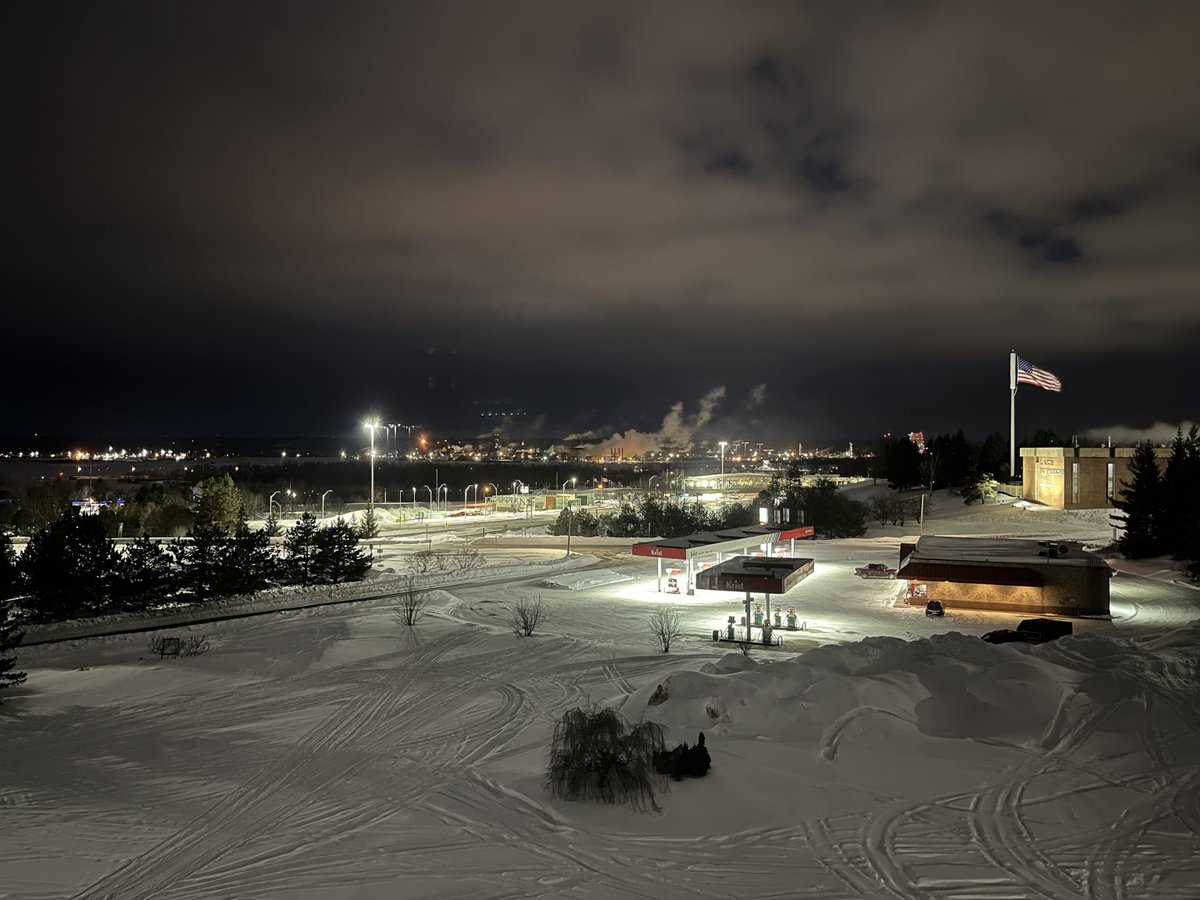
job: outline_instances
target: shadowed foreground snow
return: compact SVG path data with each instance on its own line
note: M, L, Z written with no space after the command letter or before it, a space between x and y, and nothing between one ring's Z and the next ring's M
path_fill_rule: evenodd
M882 637L761 661L717 654L649 655L646 646L602 645L550 634L529 639L449 618L462 602L441 591L432 600L443 614L410 631L397 625L389 606L303 611L204 627L214 649L202 657L162 662L144 659L144 640L124 635L26 651L31 683L1 718L0 869L5 897L213 898L626 897L1196 897L1200 883L1200 717L1196 691L1198 626L1128 638L1082 635L1048 646L993 645L953 632L911 642ZM632 718L645 714L669 727L672 742L706 734L715 769L706 779L672 785L658 815L550 800L541 783L550 726L559 711L590 700L614 701ZM667 701L647 706L657 686L665 685Z

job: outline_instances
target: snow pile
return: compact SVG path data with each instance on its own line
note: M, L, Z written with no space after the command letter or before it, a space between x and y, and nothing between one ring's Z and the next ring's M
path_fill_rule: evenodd
M559 574L545 579L538 583L542 588L577 591L612 584L624 582L632 580L631 576L608 569L595 569L582 572Z
M1065 729L1090 707L1103 707L1108 735L1117 746L1141 740L1150 730L1147 698L1181 690L1183 696L1197 688L1197 644L1200 626L1192 625L1143 645L1112 637L1069 637L1050 645L992 645L972 636L950 633L911 642L880 636L845 645L819 647L791 660L764 663L733 653L696 671L679 671L632 694L624 708L631 718L645 715L683 734L705 729L713 735L811 743L825 758L834 758L843 740L878 744L882 750L896 733L947 739L997 740L1034 749L1056 745Z

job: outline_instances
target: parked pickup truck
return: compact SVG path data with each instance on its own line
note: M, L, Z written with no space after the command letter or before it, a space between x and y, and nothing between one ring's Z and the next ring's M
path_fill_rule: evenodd
M855 575L864 578L880 578L895 579L897 575L897 568L877 563L872 563L855 569Z

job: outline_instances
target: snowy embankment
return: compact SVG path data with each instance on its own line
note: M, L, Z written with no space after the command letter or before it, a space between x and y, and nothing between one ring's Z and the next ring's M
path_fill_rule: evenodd
M177 627L278 612L355 602L395 595L408 589L410 576L388 574L353 583L306 587L292 586L205 602L170 605L138 612L26 626L23 644L27 646L92 637ZM534 576L540 573L558 572L592 564L594 560L584 555L543 560L528 560L481 566L467 572L443 572L412 575L411 586L424 590L492 579Z
M539 586L550 589L575 591L632 581L632 576L607 569L594 569L584 572L559 574L547 578L539 582Z

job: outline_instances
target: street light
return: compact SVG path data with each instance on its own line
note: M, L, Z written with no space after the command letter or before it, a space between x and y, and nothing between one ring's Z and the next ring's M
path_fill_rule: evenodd
M562 484L561 490L564 492L567 484L569 482L574 486L577 480L577 477L572 477L572 478L565 480Z
M431 513L433 508L434 503L433 494L433 489L428 485L422 485L428 491L429 495L429 507Z
M719 441L721 463L720 461L720 484L722 493L724 493L724 463L725 449L728 443L727 441Z
M269 500L269 504L268 517L269 519L273 518L273 508L276 504L274 497L282 491L277 490L270 495ZM282 513L282 506L280 505L281 515Z
M365 421L363 424L365 428L369 430L370 434L370 494L368 508L373 510L375 496L374 483L375 434L375 432L380 425L378 417L374 417Z
M478 484L473 484L465 487L463 492L464 494L463 506L465 511L467 504L467 500L469 491L474 488L476 492L476 502L478 502Z
M325 500L326 496L332 492L332 489L328 489L323 494L322 492L320 500L321 504L321 518L323 522L325 515Z
M438 494L439 504L442 504L444 511L448 504L448 495L449 489L447 484L444 483L438 486ZM445 499L443 505L443 495Z

